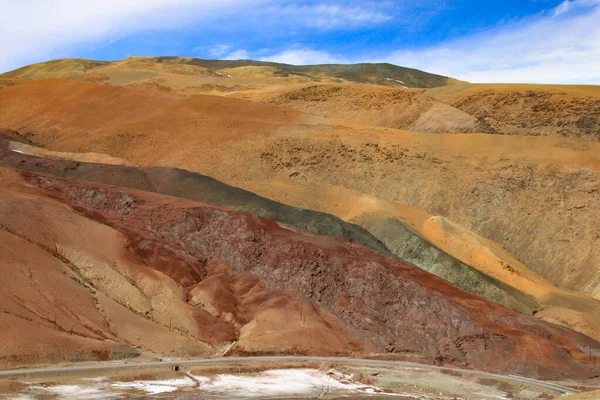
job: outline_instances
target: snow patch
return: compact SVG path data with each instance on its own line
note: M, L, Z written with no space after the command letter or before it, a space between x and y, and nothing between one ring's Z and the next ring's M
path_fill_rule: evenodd
M385 78L386 80L391 81L392 81L405 85L405 82L395 79L389 78Z
M92 387L76 385L57 385L55 386L35 386L31 388L33 391L47 394L48 395L53 395L60 396L60 398L65 398L75 400L84 400L89 399L93 400L98 399L104 399L109 398L106 393L99 387Z
M110 388L117 388L133 389L143 391L149 394L159 394L173 392L184 387L194 386L197 384L190 379L184 378L180 379L176 379L157 381L139 381L120 383L116 383L110 384Z
M271 397L318 397L336 393L341 395L348 394L377 394L382 395L387 394L399 396L399 394L384 393L381 389L375 387L354 382L352 376L343 374L333 370L326 372L313 369L283 369L281 370L270 370L254 375L240 375L220 374L212 377L198 376L165 380L122 382L110 382L101 378L85 379L90 384L45 386L37 385L31 386L21 394L20 399L36 398L40 396L55 396L62 399L76 400L91 399L115 399L141 392L149 396L166 394L181 390L186 393L194 392L199 395L233 398L249 399Z
M351 377L336 373L326 374L318 370L306 369L287 369L285 370L268 370L257 376L218 375L213 379L201 385L203 391L214 394L227 394L228 396L245 398L272 397L318 396L333 392L374 393L380 392L377 388L351 382ZM203 377L194 377L199 379L207 379Z

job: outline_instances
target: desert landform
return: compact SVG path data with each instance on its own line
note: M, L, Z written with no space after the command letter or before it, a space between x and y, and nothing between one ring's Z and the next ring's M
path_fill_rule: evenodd
M294 66L267 62L205 60L181 57L133 57L114 62L68 59L37 63L0 76L0 369L11 369L70 364L267 356L345 357L418 363L443 369L404 373L371 366L293 364L300 376L315 387L331 378L339 390L367 394L389 389L391 380L402 381L396 393L422 398L506 398L552 398L600 387L600 86L476 84L388 64ZM81 376L52 380L55 391L43 389L41 377L29 384L0 379L0 391L51 398L73 390L120 396L164 386L185 391L200 383L217 389L230 377L227 370L191 370L185 375L155 371L137 376L113 371L89 388ZM555 382L576 392L563 392L468 377L467 370ZM288 379L285 367L251 369L244 384L259 388L263 379ZM444 375L443 386L436 395L430 383ZM407 392L407 381L421 382Z

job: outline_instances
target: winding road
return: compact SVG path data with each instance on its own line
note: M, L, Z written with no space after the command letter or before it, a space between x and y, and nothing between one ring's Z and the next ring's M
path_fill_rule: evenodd
M444 370L451 370L464 373L508 380L544 388L563 394L575 394L581 391L552 383L511 375L503 375L479 371L469 370L451 367L441 367L408 362L334 357L281 356L267 356L265 357L236 357L167 361L103 363L59 367L37 368L28 368L8 370L0 370L0 378L17 378L30 377L34 375L49 375L74 372L90 372L114 369L122 369L156 367L164 366L169 367L220 364L247 362L273 362L282 361L286 362L303 361L330 362L350 364L378 365L387 367L406 368L416 368L435 371Z

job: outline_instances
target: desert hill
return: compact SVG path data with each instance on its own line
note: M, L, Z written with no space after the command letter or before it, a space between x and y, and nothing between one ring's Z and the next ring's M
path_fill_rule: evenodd
M227 185L206 176L175 168L155 167L143 169L137 168L124 160L120 163L109 163L115 159L109 156L68 153L71 159L64 159L65 153L57 153L36 147L11 141L9 136L0 130L0 160L4 165L21 170L51 174L63 178L82 180L147 191L188 199L233 210L237 210L272 219L312 234L334 237L344 237L377 251L390 252L383 244L358 225L347 223L332 215L288 206L268 199L247 191Z
M345 237L377 251L390 252L379 240L358 225L345 223L331 215L289 206L222 183L206 176L181 169L158 167L142 169L124 165L112 165L43 158L35 155L41 151L33 151L33 156L25 154L15 142L7 141L3 144L0 135L0 160L3 164L20 170L45 173L64 178L89 181L170 195L230 209L242 211L269 218L312 234L337 237ZM538 307L534 299L464 264L426 241L392 215L395 224L392 233L388 235L378 231L378 236L396 246L392 253L400 258L439 276L471 293L481 296L527 314L532 314ZM304 202L315 209L326 207L331 201ZM304 198L302 186L286 190L290 194L298 194L298 198ZM340 214L347 219L359 219L357 215ZM53 154L47 150L42 153L47 157ZM374 226L369 225L369 229L376 231ZM322 193L327 193L327 189L323 188ZM432 257L422 257L429 253ZM81 155L73 159L82 159Z
M477 118L488 126L488 132L493 133L517 135L554 136L581 138L600 142L600 89L596 86L542 85L490 85L460 84L455 87L448 86L437 89L427 90L426 94L457 108Z
M429 306L417 312L404 300L391 304L376 296L373 304L364 301L379 289L389 299L406 288L384 289L376 282L396 282L388 273L401 264L418 287L440 291L438 308L458 313L477 331L488 317L511 327L496 327L507 342L499 346L498 371L516 363L528 375L541 375L565 361L552 355L532 367L526 355L510 360L521 341L540 343L539 353L551 352L542 339L514 339L523 321L541 327L553 322L600 339L600 235L596 222L600 206L599 87L546 85L475 85L386 65L326 66L299 67L247 61L210 61L176 57L136 57L118 61L60 60L22 68L0 77L0 127L4 127L0 155L6 199L12 208L0 220L12 235L25 228L19 238L65 257L98 290L130 311L114 309L115 329L106 334L106 325L88 324L79 330L90 340L110 339L126 347L113 348L93 342L79 342L80 357L121 357L143 349L169 353L165 328L167 312L153 306L155 300L172 304L180 332L179 354L214 354L236 338L235 352L303 352L317 355L333 349L341 354L410 352L437 361L482 367L483 355L471 348L478 339L441 318L438 331L391 327L396 320L432 311ZM74 228L73 223L87 226L91 237L116 236L99 249L91 249L61 231ZM304 315L305 306L311 308L309 341L300 340L304 322L280 333L281 315ZM315 275L335 288L340 283L331 274L350 281L345 299L317 293ZM41 236L13 218L30 213L50 227ZM134 333L147 323L157 333L156 341L142 347L145 338ZM26 198L41 201L39 214L20 202ZM131 311L143 318L135 326L123 325ZM53 240L75 253L51 249ZM283 281L293 284L295 291L280 291ZM134 281L126 283L102 264ZM553 345L571 347L551 334ZM454 342L442 345L441 330ZM210 330L194 330L200 319ZM170 290L152 300L162 285ZM289 269L287 256L301 263ZM273 260L279 260L282 270L275 273ZM135 254L122 262L122 252ZM41 257L19 265L43 262ZM66 356L63 350L48 358Z
M35 336L36 347L26 346L31 337L21 334L21 339L3 343L3 362L46 361L119 357L117 351L107 349L107 340L165 353L165 341L177 338L179 351L184 354L212 354L237 338L234 353L289 352L315 354L342 354L368 351L421 354L427 359L498 371L508 371L543 377L584 377L594 373L582 349L599 343L565 328L522 315L462 291L409 264L345 240L302 234L263 218L145 192L25 172L21 175L2 167L3 258L14 267L3 271L9 279L3 279L4 337L14 337L24 324L49 333ZM57 272L40 267L50 261ZM15 281L20 283L20 297L14 294ZM23 256L13 249L31 247ZM35 301L39 292L45 295L44 301ZM173 334L172 316L179 333ZM44 229L37 229L42 220Z
M323 81L342 81L362 83L370 83L395 86L424 87L428 88L446 85L457 81L450 78L421 71L389 64L354 64L350 65L340 64L312 65L298 66L286 64L248 60L207 60L183 57L131 57L123 60L112 62L77 59L56 60L27 66L4 74L5 77L30 79L49 78L86 78L85 74L90 73L98 77L103 75L111 79L111 71L119 70L124 74L133 74L138 73L138 79L142 78L141 74L144 70L148 72L146 79L162 74L229 77L223 72L244 71L250 67L260 71L264 71L276 78L299 78L306 81L316 82Z
M49 80L25 82L0 90L0 120L36 144L56 151L95 152L126 159L138 165L176 167L204 174L283 203L289 203L276 192L266 193L250 187L255 182L282 180L300 183L340 186L406 206L421 208L431 215L441 215L498 244L527 266L558 287L590 296L598 296L600 255L594 220L598 210L599 160L600 147L597 143L548 137L532 137L488 135L426 134L338 123L281 107L215 96L181 96L136 88L123 88L71 81Z
M185 95L204 94L232 97L281 105L312 114L337 119L345 119L371 125L422 132L453 133L483 133L509 135L548 136L579 138L596 141L600 140L600 90L594 86L546 85L492 85L472 84L388 64L327 65L297 66L247 60L204 60L182 57L133 57L112 62L77 59L56 60L29 66L1 75L0 85L8 85L23 79L64 78L97 82L119 86L143 87Z
M225 346L237 339L251 350L253 346L265 351L269 350L262 342L271 321L266 315L294 315L304 310L306 326L290 321L289 329L300 329L315 342L302 345L293 341L303 335L282 333L277 341L272 335L267 342L279 351L322 352L329 348L341 354L352 350L352 339L344 335L344 329L336 319L323 310L319 310L299 298L267 290L253 277L236 274L216 259L199 259L196 253L185 253L157 239L136 241L137 251L132 252L130 239L111 227L80 215L71 208L35 190L15 173L0 167L2 176L1 217L2 284L0 290L2 309L2 337L12 340L3 340L0 352L2 365L65 361L100 360L136 356L141 349L172 356L204 356L222 353ZM116 196L100 199L106 192L87 195L79 187L74 194L94 204L106 206L123 216L136 207L125 192L119 190ZM246 328L242 335L239 330L248 324Z
M399 258L434 274L470 293L476 294L520 312L575 329L594 338L600 338L600 332L595 322L600 318L600 301L595 299L560 290L494 243L442 217L429 215L422 210L411 209L340 189L319 188L320 195L306 196L307 190L300 185L286 185L285 192L290 202L314 209L332 211L342 218L357 224L344 223L331 215L292 207L258 196L250 192L223 184L209 177L183 170L160 167L141 169L125 165L110 165L41 158L24 154L13 141L4 144L5 151L0 153L0 159L4 164L21 170L47 173L64 178L84 180L165 194L270 218L309 233L349 238L374 250L390 252ZM273 185L271 189L281 189L281 185ZM53 153L45 150L44 155L49 156ZM270 184L262 183L263 190ZM337 204L338 208L331 208L331 204ZM82 156L73 156L77 161Z

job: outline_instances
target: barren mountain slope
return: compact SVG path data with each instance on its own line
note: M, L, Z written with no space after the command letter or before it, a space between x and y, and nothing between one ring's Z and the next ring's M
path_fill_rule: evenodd
M487 129L486 125L481 125L477 119L466 113L423 94L421 92L371 85L311 84L313 85L290 86L276 90L271 90L242 92L245 98L282 105L312 114L332 118L351 120L370 125L426 132L483 132ZM234 92L228 96L238 96Z
M244 186L243 182L292 179L299 182L341 186L411 207L418 207L433 215L441 215L499 244L511 254L558 286L595 296L600 295L600 255L597 250L600 237L594 220L599 211L600 191L600 145L589 142L576 142L556 139L504 137L487 135L457 135L447 136L350 129L343 127L322 128L317 138L312 129L298 128L272 136L260 151L262 165L254 165L243 173L227 173L236 167L227 160L257 157L246 149L230 147L215 175L220 179Z
M171 356L199 356L220 354L228 343L239 339L238 345L250 352L287 352L341 354L364 348L350 337L341 323L327 312L293 296L268 290L255 278L246 274L239 275L217 260L200 256L192 251L184 252L158 238L129 230L119 231L81 215L69 207L46 196L23 181L17 173L2 166L0 198L0 249L2 260L0 287L3 342L0 346L0 362L3 366L45 362L95 360L135 356L140 353L135 347ZM101 207L126 219L137 207L136 200L117 188L110 196L106 191L73 187L69 194L74 202ZM284 316L291 319L285 326L278 326ZM172 206L178 204L176 200L170 199Z
M372 125L423 132L480 133L539 136L553 136L581 138L600 142L600 88L593 86L527 85L489 85L457 84L419 91L368 85L330 84L293 85L271 89L234 92L225 95L236 96L288 106L301 111L333 118L349 119Z
M71 153L73 160L39 157L38 153L47 156L54 156L54 152L31 146L27 147L33 155L28 155L19 150L15 150L18 144L4 138L0 129L0 164L25 171L46 173L65 178L89 181L160 193L250 213L275 220L313 234L336 237L344 237L377 251L388 252L387 248L379 241L358 225L346 223L332 215L288 206L256 195L241 189L226 185L209 177L179 169L160 167L142 169L134 167L129 163L119 164L101 164L78 161L87 158L87 154ZM96 154L98 158L109 158Z
M591 142L551 138L515 137L488 135L449 135L409 133L397 130L333 125L322 118L320 125L306 125L320 120L288 109L224 98L201 96L186 98L150 91L62 81L38 81L19 84L0 90L0 120L38 144L60 151L101 152L128 159L140 165L174 166L204 173L226 182L248 187L254 182L281 180L347 187L382 199L421 209L432 215L441 215L472 231L497 243L522 262L559 287L595 296L600 295L600 237L594 222L598 212L600 189L600 145Z
M184 95L209 94L282 104L298 110L332 118L350 119L368 124L426 132L440 132L463 133L477 132L497 134L576 137L598 141L600 137L600 90L593 86L543 85L486 85L465 83L423 72L385 64L298 66L246 60L234 61L204 60L182 57L131 57L123 60L110 62L76 59L55 60L26 67L1 75L0 86L24 79L65 78L122 86L150 88ZM419 91L411 88L428 88Z
M156 167L145 170L119 165L108 165L54 160L25 155L8 150L0 153L0 162L22 170L49 173L56 176L87 180L162 193L268 217L312 233L350 238L373 249L389 251L377 240L384 242L396 256L438 276L470 293L476 294L524 313L569 327L596 339L600 338L600 301L559 290L495 244L441 217L434 217L418 209L413 209L386 202L339 187L332 188L324 186L308 187L298 183L272 182L256 183L262 192L302 207L334 212L340 217L363 226L375 236L369 235L354 224L344 224L330 215L291 207L224 184L196 173L169 168ZM15 145L9 142L3 146L7 149Z
M363 227L380 240L398 257L432 273L471 293L477 294L522 312L532 314L541 319L566 326L596 338L600 338L600 300L561 290L509 254L497 244L442 217L430 215L420 209L407 207L337 186L307 185L285 181L252 182L252 189L289 204L331 213Z
M427 90L427 94L459 109L477 118L489 128L485 132L515 135L556 136L581 138L600 142L600 86L537 85L503 85L459 84L459 85Z
M160 266L158 249L175 251L192 269L194 261L216 259L231 269L230 274L250 274L260 280L265 289L277 292L286 287L281 296L301 296L313 304L284 310L276 309L292 302L282 300L267 303L270 309L255 314L255 321L239 325L240 342L233 348L237 352L304 352L326 354L346 352L354 342L354 350L363 350L372 345L377 351L402 354L406 352L421 354L440 363L449 362L487 370L518 373L538 377L590 376L596 373L590 366L583 349L600 347L600 343L570 330L525 316L461 291L440 279L404 262L344 240L302 234L288 229L272 221L247 214L219 209L183 200L133 190L75 181L24 172L27 181L44 192L69 204L83 216L100 221L126 235L130 252L146 259L156 268ZM220 285L199 277L193 284L194 274L175 275L185 264L162 271L188 290L187 299L208 312L214 307L218 310L227 311L228 302L207 304L206 299ZM233 323L239 319L223 311L220 316L224 323ZM198 324L198 333L202 335L210 324ZM221 274L228 269L223 266L215 269Z
M266 68L267 75L276 78L280 77L296 79L298 77L313 81L344 81L364 83L372 83L395 86L404 85L427 88L446 85L458 82L454 79L417 70L383 63L346 65L342 64L312 65L297 66L278 63L247 60L207 60L184 57L131 57L119 61L111 62L76 59L53 60L48 62L30 65L4 74L5 77L33 79L40 78L69 78L85 79L93 75L92 80L104 75L111 79L110 72L105 75L106 71L124 70L154 72L158 72L174 75L214 75L224 78L234 77L219 71L227 72L247 67ZM156 77L156 75L148 74L146 79Z
M2 74L2 77L9 78L32 79L57 78L70 78L80 76L93 69L111 64L104 61L98 61L82 59L59 59L35 64L27 66Z
M346 237L377 251L389 251L379 240L357 225L345 223L331 215L293 207L267 199L241 189L229 186L203 175L173 168L155 167L144 170L123 166L52 160L1 149L12 147L10 143L0 146L0 163L26 171L49 173L56 176L108 184L162 193L266 217L298 228L305 232L329 236ZM391 224L386 231L377 231L371 222L359 221L378 233L379 239L395 246L393 254L419 267L435 274L471 293L476 294L519 311L530 315L539 307L533 298L497 280L470 267L425 241L392 214L385 221ZM321 195L305 196L309 192L300 185L286 189L286 194L297 194L300 201L314 208L327 208L334 202L340 202L340 197L332 200ZM581 328L588 336L595 337L593 332ZM349 215L344 211L340 215L349 220ZM322 188L321 194L328 192L327 188Z

